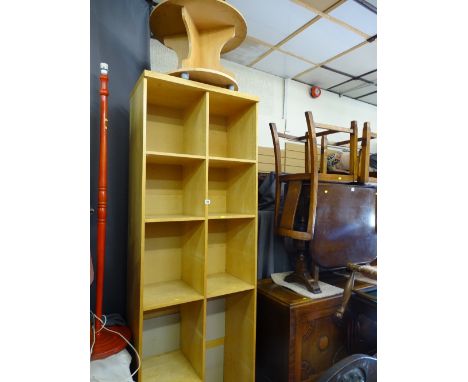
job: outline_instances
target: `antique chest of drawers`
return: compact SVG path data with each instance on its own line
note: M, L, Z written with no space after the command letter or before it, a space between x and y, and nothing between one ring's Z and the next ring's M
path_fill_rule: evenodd
M276 285L269 279L258 281L256 360L256 382L294 382L315 381L322 372L347 355L346 336L346 325L337 325L333 317L342 300L341 296L312 300L299 295L283 287ZM347 279L340 277L333 277L321 280L343 288ZM355 289L362 289L369 288L369 284L356 281Z

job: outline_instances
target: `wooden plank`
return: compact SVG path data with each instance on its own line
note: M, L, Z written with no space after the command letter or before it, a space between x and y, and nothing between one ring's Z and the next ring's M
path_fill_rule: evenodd
M320 164L320 173L325 174L327 173L327 138L326 136L322 136L321 141Z
M180 214L176 214L172 215L154 215L146 216L145 219L145 223L171 222L197 221L202 221L206 218L203 216L199 216Z
M244 214L228 213L222 214L215 213L207 215L209 220L226 219L246 219L255 218L257 214Z
M353 177L352 175L340 174L319 174L319 180L322 181L328 181L347 182L353 182Z
M274 156L274 151L273 147L264 147L258 146L258 155L270 155ZM285 149L281 149L281 155L284 156Z
M304 171L304 166L292 166L286 165L285 168L285 172L288 173L303 173Z
M275 171L275 167L274 164L263 163L259 163L258 166L258 172L273 172Z
M320 123L316 123L316 128L319 128L328 130L334 132L340 132L352 134L352 129L338 126L327 124ZM323 135L322 132L319 132L315 135L319 136Z
M285 148L286 152L289 151L294 151L303 153L305 152L305 148L303 144L296 144L288 142L285 143Z
M205 156L207 148L207 138L206 133L208 126L208 93L204 93L199 99L184 110L183 118L184 124L184 135L183 140L185 153L189 154Z
M214 157L210 156L209 159L209 166L214 167L223 167L227 168L234 167L241 165L250 164L255 164L256 160L247 159L231 158Z
M224 337L223 337L215 339L206 341L206 349L210 349L216 347L224 345Z
M229 148L229 156L236 158L243 158L255 161L257 160L257 128L256 130L257 122L258 104L254 103L230 117Z
M182 242L182 250L181 279L197 291L202 296L205 292L205 258L206 254L205 241L205 224L188 222L179 224L183 224L183 235L181 236Z
M197 374L204 380L205 368L205 355L206 317L206 300L203 301L180 305L181 319L181 330L180 335L181 351L190 362Z
M176 77L154 71L144 70L142 76L150 80L150 84L159 87L164 87L164 91L168 98L172 96L177 96L176 100L180 100L181 93L186 90L195 90L203 92L210 92L210 94L217 94L226 95L234 98L241 99L253 102L258 102L260 98L246 93L235 91L237 92L211 85L193 81L189 81Z
M237 167L228 169L227 188L227 212L233 213L252 214L257 214L257 196L258 192L257 181L257 172L256 165L248 165L250 166Z
M205 212L205 206L204 202L206 198L205 188L206 180L206 168L208 165L207 161L204 162L183 166L182 188L183 192L182 196L183 204L183 213L185 214L197 216L204 216Z
M278 133L278 137L281 138L287 139L293 141L304 141L306 138L306 136L294 136L289 134L283 133Z
M350 144L351 141L349 140L344 140L346 141L342 141L331 143L336 146L340 146ZM376 139L376 135L375 133L371 133L371 135L370 139ZM363 138L362 137L357 139L358 142L362 142Z
M208 222L208 241L207 264L207 273L208 277L213 274L224 273L226 270L226 248L227 244L226 223L224 220L214 220ZM208 289L206 293L210 293L210 283L208 279L207 284Z
M205 159L205 156L197 155L182 154L161 152L153 151L147 151L146 158L146 163L161 164L178 164L180 165L192 163L195 161L200 161Z
M281 228L289 229L293 229L294 221L300 194L302 189L302 181L291 181L288 185L288 191L285 197L283 209L279 226Z
M364 183L369 182L369 172L370 150L370 137L371 133L370 128L370 123L365 121L362 136L363 139L361 143L360 168L359 166L359 182Z
M290 150L289 147L286 153L285 158L287 160L293 159L300 160L303 162L305 161L305 157L306 153L303 151L296 151Z
M226 297L225 331L224 378L224 382L234 382L245 381L254 382L255 378L255 351L256 307L256 290L238 293Z
M138 353L142 355L143 300L141 278L144 259L143 254L145 230L144 216L145 206L144 196L146 169L145 159L146 135L146 82L145 78L140 78L135 87L130 100L129 175L129 246L127 266L127 320L132 333L133 343Z
M357 121L352 121L351 124L351 128L353 132L351 133L350 138L350 173L353 177L353 181L357 181L358 177L358 157L357 153L358 139L358 130Z
M225 272L221 273L213 274L208 275L207 298L212 298L240 292L254 289L255 286L244 281Z
M226 272L235 277L246 282L250 285L254 286L256 282L256 253L257 249L256 236L256 219L243 219L241 220L228 220L226 223L227 234L226 238L227 242L226 253Z
M204 296L198 292L182 280L175 280L151 284L146 284L144 288L143 311L151 311L157 309L164 308L195 301L203 300Z
M149 381L168 382L179 381L202 382L202 379L198 375L190 363L180 350L152 357L145 358L142 363L141 377L138 381Z
M258 163L269 164L275 164L275 160L274 156L259 155L258 158ZM284 157L281 157L282 161L284 160Z
M306 172L305 169L305 162L304 158L298 159L286 157L286 167L290 166L303 168L302 169L302 171Z

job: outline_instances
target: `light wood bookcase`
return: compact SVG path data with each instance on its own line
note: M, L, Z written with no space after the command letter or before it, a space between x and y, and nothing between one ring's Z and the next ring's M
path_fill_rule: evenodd
M131 94L130 135L129 240L128 281L128 319L133 335L133 342L142 359L142 366L138 374L138 381L172 382L177 381L255 381L255 342L257 241L257 97L149 71L144 71Z

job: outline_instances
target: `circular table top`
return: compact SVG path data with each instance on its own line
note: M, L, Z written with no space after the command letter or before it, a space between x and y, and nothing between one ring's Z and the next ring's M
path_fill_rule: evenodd
M235 26L235 37L228 41L222 49L222 53L228 52L239 46L245 39L247 32L247 28L246 23L241 13L231 5L222 0L165 0L155 7L150 16L150 28L157 40L164 44L164 38L171 35L186 34L186 30L181 13L181 7L185 7L190 15L194 23L199 30L213 30L229 26Z

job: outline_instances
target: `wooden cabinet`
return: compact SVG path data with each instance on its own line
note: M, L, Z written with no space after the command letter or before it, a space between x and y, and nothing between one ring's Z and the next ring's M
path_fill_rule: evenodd
M257 382L308 382L315 381L322 372L347 355L345 326L336 325L333 316L343 300L341 296L330 297L317 300L310 300L274 283L269 279L258 282L258 314L256 360ZM343 288L347 279L336 277L326 278L321 276L321 280ZM370 287L366 283L356 282L356 289Z
M257 228L257 97L153 72L145 71L135 86L131 96L129 215L128 316L135 346L142 358L142 367L138 374L139 381L255 381L255 351Z

